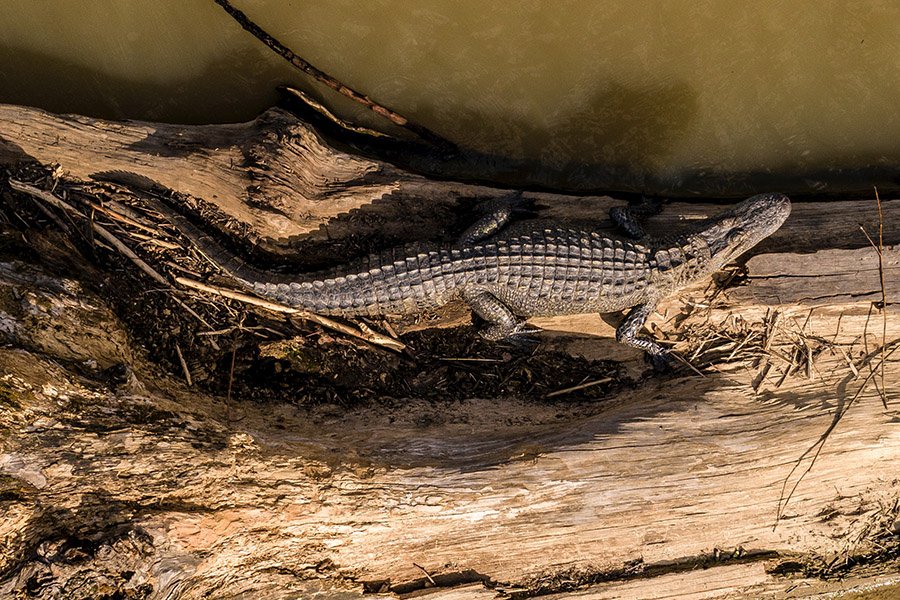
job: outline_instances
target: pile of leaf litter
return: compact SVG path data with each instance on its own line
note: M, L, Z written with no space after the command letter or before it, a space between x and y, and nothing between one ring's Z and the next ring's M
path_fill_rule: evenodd
M531 343L497 343L481 340L463 305L450 305L437 314L417 315L398 320L352 322L273 310L265 301L248 303L246 295L196 251L185 236L137 193L115 184L70 182L36 165L23 165L10 175L0 201L4 244L0 247L1 260L31 260L78 281L103 299L124 324L135 348L167 373L211 393L226 395L233 400L286 401L302 405L326 403L349 407L362 402L408 398L450 401L472 398L514 397L535 402L568 402L605 398L613 387L634 385L617 361L593 361ZM240 239L242 227L194 199L186 199L202 220ZM359 241L359 255L379 246L379 240Z

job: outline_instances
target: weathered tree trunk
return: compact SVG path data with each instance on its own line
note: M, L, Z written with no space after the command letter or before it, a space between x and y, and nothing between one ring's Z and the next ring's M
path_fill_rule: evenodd
M897 296L900 292L900 201L883 199L882 264L860 227L878 244L879 214L874 200L796 203L790 221L749 258L740 285L696 287L662 305L650 328L704 368L663 377L645 373L640 356L615 344L611 328L594 315L536 320L545 330L538 354L560 349L573 356L618 360L629 383L615 382L601 401L568 401L569 393L509 396L500 383L492 397L436 402L398 391L401 401L368 402L355 407L221 396L182 384L181 372L163 373L106 297L81 282L97 270L51 234L32 235L28 254L13 255L22 235L9 215L0 255L0 593L46 598L354 597L367 592L400 595L435 586L434 598L521 596L577 589L581 597L707 597L809 594L896 580L900 553L900 412ZM0 161L11 166L30 158L55 171L64 188L96 193L95 174L122 170L145 176L185 197L214 230L256 243L263 251L308 265L339 261L377 237L378 244L446 235L445 226L460 200L499 197L505 190L420 176L328 141L307 124L276 108L247 124L193 127L54 116L32 109L0 105ZM601 219L614 199L530 192L549 218ZM675 203L649 223L660 230L719 210L707 204ZM586 369L580 389L607 382ZM458 322L446 314L431 325ZM474 361L471 377L485 376Z

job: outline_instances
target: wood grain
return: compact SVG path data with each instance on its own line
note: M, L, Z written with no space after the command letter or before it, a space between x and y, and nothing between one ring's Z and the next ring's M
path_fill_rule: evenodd
M433 598L475 598L575 591L581 597L764 597L837 589L809 574L815 566L872 557L868 572L845 571L845 587L896 582L897 555L876 553L896 542L900 456L900 353L886 353L884 406L869 371L879 366L881 343L893 350L900 332L897 297L900 201L885 201L886 336L883 340L876 254L858 228L874 231L873 201L799 203L787 225L747 260L745 283L719 292L702 284L661 305L650 327L704 367L703 378L686 371L670 377L647 376L639 355L614 345L610 327L593 315L542 320L544 347L621 360L637 379L596 403L525 397L440 403L412 397L350 410L335 406L301 407L288 402L230 402L179 384L180 373L161 373L130 338L113 312L76 278L23 258L0 262L0 596L34 589L39 597L91 597L116 591L135 598L268 597L356 598L366 591L396 598L439 584ZM69 186L105 170L131 170L211 205L245 229L245 238L285 255L296 241L368 234L372 220L355 229L354 211L376 210L397 239L437 233L446 222L422 226L460 199L498 197L505 190L421 177L386 162L347 153L287 113L274 109L248 124L191 127L58 116L20 107L0 106L0 142L7 163L29 157L45 165L59 164ZM547 218L596 219L616 200L528 192L547 207ZM718 210L706 203L673 205L648 225L661 231ZM841 415L810 472L810 450L828 429ZM793 562L808 570L782 576L772 570ZM102 371L118 364L125 374L111 381Z

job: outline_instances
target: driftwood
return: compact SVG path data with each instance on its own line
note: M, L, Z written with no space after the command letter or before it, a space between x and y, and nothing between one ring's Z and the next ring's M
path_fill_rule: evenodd
M546 330L538 353L556 350L593 359L615 358L631 383L609 386L603 373L585 372L581 382L548 398L497 396L441 403L411 395L352 407L230 398L183 384L196 362L176 348L181 367L164 374L102 294L84 283L98 268L64 246L59 236L34 233L29 255L1 255L0 278L0 596L30 593L39 597L356 597L365 593L402 595L433 587L432 598L481 598L574 592L576 597L656 597L804 595L897 582L900 525L899 320L895 299L900 295L900 200L868 200L799 202L785 227L759 247L728 285L696 287L662 305L650 328L698 366L666 377L648 374L639 356L614 344L611 327L594 315L536 320ZM182 126L58 116L20 107L0 106L0 161L12 168L30 160L55 173L43 186L98 195L97 174L127 170L171 190L218 235L252 244L271 259L318 267L373 246L448 235L446 224L466 204L507 194L507 190L424 177L324 138L312 126L277 108L244 125ZM543 217L600 220L616 199L525 192L544 207ZM676 202L647 226L663 230L719 210L708 203ZM13 210L8 210L3 249L22 242ZM602 401L568 400L576 391L609 389ZM451 310L428 324L445 326L462 322Z

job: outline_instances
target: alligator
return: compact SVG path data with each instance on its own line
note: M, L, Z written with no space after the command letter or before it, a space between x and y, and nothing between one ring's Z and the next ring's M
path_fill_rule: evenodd
M663 239L645 236L637 216L639 212L618 206L610 211L611 220L624 232L622 236L539 221L523 221L514 226L507 225L521 208L521 201L502 202L467 230L455 244L411 244L362 258L327 272L299 276L258 270L227 251L172 209L160 205L162 213L225 273L257 295L318 314L344 317L418 313L441 306L455 299L462 299L486 324L480 334L491 341L537 333L525 323L528 317L629 311L615 332L618 342L645 351L653 364L664 369L672 359L667 347L639 332L661 299L690 284L706 278L777 230L790 215L791 201L781 193L767 193L751 197L716 216Z

